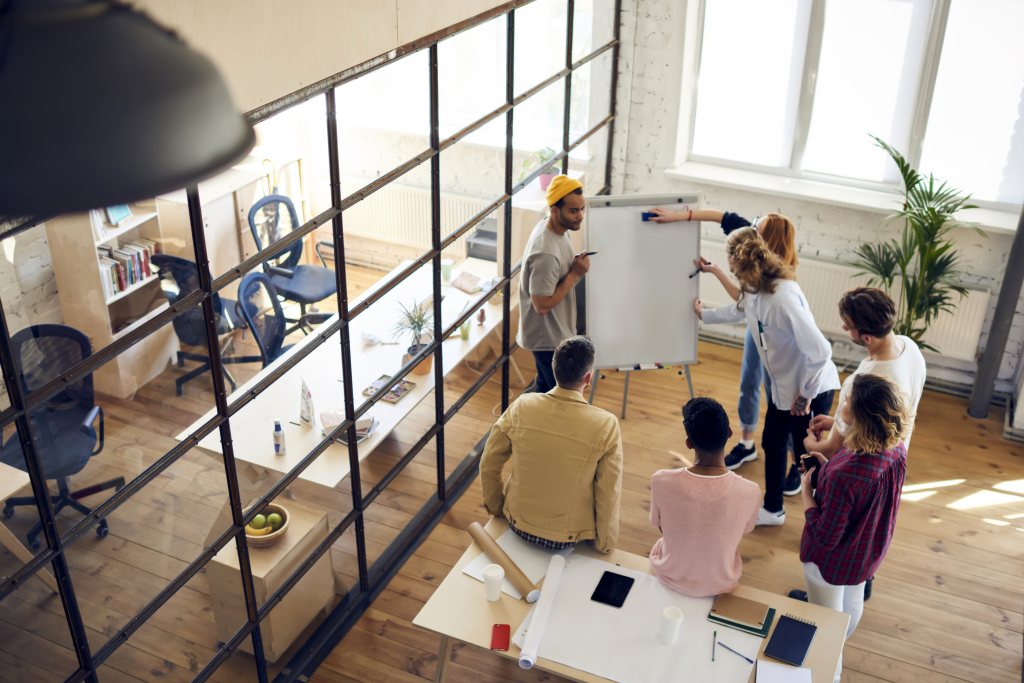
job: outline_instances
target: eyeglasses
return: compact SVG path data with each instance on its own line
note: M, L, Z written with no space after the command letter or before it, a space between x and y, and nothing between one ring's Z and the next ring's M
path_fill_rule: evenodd
M756 231L759 231L758 224L762 216L756 216L753 222L751 227Z

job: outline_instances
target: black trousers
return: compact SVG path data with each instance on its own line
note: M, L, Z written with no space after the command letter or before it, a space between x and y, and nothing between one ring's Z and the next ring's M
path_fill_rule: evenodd
M783 409L774 405L770 390L767 394L768 404L766 418L762 436L762 446L765 456L765 483L764 508L771 512L778 512L783 509L783 488L787 473L787 440L791 435L793 448L797 460L807 452L803 444L810 421L810 414L798 416L791 415L788 406ZM810 408L814 415L827 415L831 412L833 391L829 390L819 394L811 401Z
M539 393L546 393L556 386L552 364L554 351L533 351L537 372L536 383L534 392Z

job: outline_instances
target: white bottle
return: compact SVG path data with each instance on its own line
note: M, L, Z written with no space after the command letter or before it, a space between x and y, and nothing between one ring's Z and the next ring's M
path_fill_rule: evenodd
M273 438L275 454L281 456L286 455L286 447L285 436L281 427L280 421L275 420L274 425Z

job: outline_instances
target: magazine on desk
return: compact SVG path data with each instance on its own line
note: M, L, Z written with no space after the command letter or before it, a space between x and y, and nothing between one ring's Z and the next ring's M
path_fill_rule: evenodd
M405 380L400 380L381 400L390 404L396 404L417 385L416 384ZM383 375L362 391L363 396L369 397L378 391L391 379L391 375Z

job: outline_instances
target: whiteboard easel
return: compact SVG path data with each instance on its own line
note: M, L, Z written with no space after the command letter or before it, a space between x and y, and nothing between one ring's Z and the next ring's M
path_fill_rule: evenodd
M594 196L587 199L585 249L597 253L591 260L591 267L585 279L587 333L596 344L595 368L626 372L622 414L625 418L630 373L634 371L683 366L691 399L694 395L689 365L697 362L697 336L699 325L692 303L699 296L699 278L691 278L693 259L700 258L700 222L679 222L660 225L642 218L656 206L686 211L701 208L701 193L688 192L671 195ZM589 393L592 404L598 377L596 373Z

